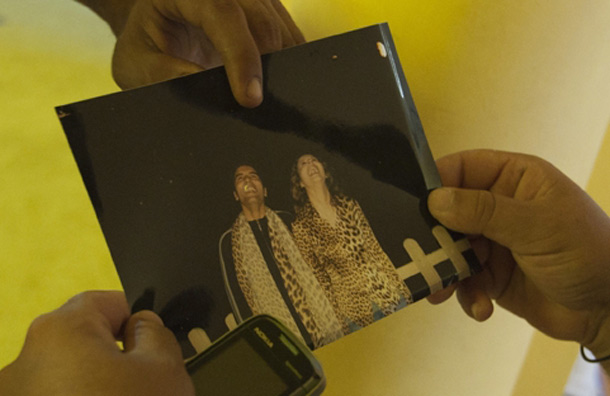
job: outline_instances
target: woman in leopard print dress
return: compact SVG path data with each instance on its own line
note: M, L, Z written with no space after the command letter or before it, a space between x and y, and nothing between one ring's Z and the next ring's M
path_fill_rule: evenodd
M291 179L292 196L295 202L296 218L292 226L295 241L305 259L312 267L333 306L346 334L364 326L399 309L412 301L411 295L404 282L400 280L394 266L379 244L358 202L338 192L335 188L332 178L324 164L311 154L300 156L293 167Z

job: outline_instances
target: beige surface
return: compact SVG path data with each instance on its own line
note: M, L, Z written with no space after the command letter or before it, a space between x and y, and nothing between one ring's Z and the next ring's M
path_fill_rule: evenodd
M484 325L475 322L462 313L454 299L448 303L434 307L424 301L414 305L365 329L344 338L316 352L323 364L328 377L327 395L467 395L472 396L509 395L525 353L523 345L528 345L532 333L520 331L522 321L500 310ZM502 356L496 355L498 345L503 345ZM515 362L508 365L502 362Z
M404 31L394 29L414 96L436 155L466 147L484 146L529 151L550 158L584 185L609 117L608 76L608 32L609 1L582 2L575 10L564 0L521 3L471 1L373 2L336 0L331 6L308 0L309 9L319 6L315 21L308 18L311 13L293 0L294 11L311 39L322 32L337 32L370 22L392 19L403 23ZM0 367L15 358L29 323L36 315L54 308L71 295L84 289L120 287L85 191L55 115L52 106L115 91L108 69L113 40L107 27L86 10L68 0L45 2L30 0L2 0L0 34L0 176L0 250L3 256L0 277ZM463 316L453 301L437 308L422 302L319 351L329 378L328 395L510 395L517 378L532 332L517 318L501 312L483 326Z
M513 391L512 396L528 396L532 395L541 396L561 396L564 388L573 365L578 355L578 344L565 342L552 339L537 331L532 339L528 353Z

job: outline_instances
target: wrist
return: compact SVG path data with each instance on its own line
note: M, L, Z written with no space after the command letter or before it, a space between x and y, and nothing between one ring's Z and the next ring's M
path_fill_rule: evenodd
M610 312L606 312L600 316L600 320L596 321L598 324L591 341L580 344L591 352L586 355L590 360L604 360L600 362L607 372L610 372L610 353Z
M94 12L102 19L107 22L115 36L118 37L122 32L128 18L130 12L136 0L75 0L89 8Z

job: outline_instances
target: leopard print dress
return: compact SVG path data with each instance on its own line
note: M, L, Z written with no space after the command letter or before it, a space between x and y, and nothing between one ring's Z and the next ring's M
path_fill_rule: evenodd
M346 334L366 325L399 309L412 301L411 293L399 277L394 266L379 244L359 204L354 200L343 196L333 197L337 215L337 220L334 226L322 218L309 202L299 211L293 224L293 233L295 241L305 259L310 265L332 304Z

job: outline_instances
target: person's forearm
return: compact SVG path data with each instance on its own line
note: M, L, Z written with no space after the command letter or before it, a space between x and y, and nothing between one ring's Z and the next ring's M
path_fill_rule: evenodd
M75 0L78 2L86 6L96 13L101 18L107 22L112 30L115 36L119 36L123 29L129 15L131 9L136 0Z

